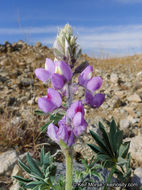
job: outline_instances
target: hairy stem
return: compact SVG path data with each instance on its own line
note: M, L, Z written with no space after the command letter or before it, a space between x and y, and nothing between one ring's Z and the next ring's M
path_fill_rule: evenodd
M72 149L68 149L65 151L66 165L66 183L65 190L72 190L72 185L73 171L73 162Z

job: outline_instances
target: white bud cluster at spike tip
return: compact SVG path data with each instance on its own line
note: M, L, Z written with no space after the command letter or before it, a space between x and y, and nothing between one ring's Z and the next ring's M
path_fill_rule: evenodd
M70 62L73 65L79 57L81 54L81 50L77 42L77 37L73 35L73 31L71 26L68 24L67 23L63 29L59 29L59 32L53 45L53 48L54 54L57 59L66 61L66 63Z

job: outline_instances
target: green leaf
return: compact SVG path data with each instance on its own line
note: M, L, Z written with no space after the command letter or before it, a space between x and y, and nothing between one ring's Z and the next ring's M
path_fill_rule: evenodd
M117 149L116 142L116 138L114 137L116 137L115 133L116 135L116 131L117 129L116 124L114 120L112 120L112 122L110 124L110 129L109 138L112 149L115 154L116 157L117 153Z
M88 144L89 147L96 153L102 153L102 150L98 147L96 145Z
M127 160L123 159L122 157L118 157L118 160L117 165L123 165L127 163Z
M41 177L43 177L43 176L40 170L33 159L32 158L28 152L27 154L27 159L29 166L33 172L34 173Z
M117 157L119 153L119 149L122 143L123 139L123 131L118 130L115 135L116 143Z
M130 141L127 141L129 142L125 142L124 144L121 144L119 151L119 156L123 157L124 159L126 157L130 146Z
M93 175L98 177L98 179L101 179L99 180L104 181L104 179L102 175L96 171L93 171L92 173Z
M38 115L45 115L47 114L40 110L35 110L35 112L34 113Z
M43 184L43 181L35 181L31 182L25 185L26 188L34 188L35 187Z
M20 176L11 176L14 178L23 183L27 183L33 181L30 179L26 179Z
M110 130L112 131L110 131L112 135L116 133L117 127L115 122L114 119L113 119L110 125Z
M41 150L40 157L40 163L41 165L44 164L44 154L45 156L44 145Z
M104 154L98 154L98 159L106 161L104 160L110 160L111 162L112 158L108 155Z
M109 154L108 150L107 150L106 146L102 140L97 134L92 131L90 131L90 133L99 146L104 153Z
M113 157L114 156L111 144L110 143L109 137L102 123L100 121L99 124L99 129L101 130L103 138L104 141L107 149L111 157L112 156Z
M31 172L30 168L26 165L19 159L18 162L21 168L23 168L26 172L30 174Z
M47 129L48 125L52 122L50 122L46 123L46 124L42 126L41 131L41 133L44 133Z

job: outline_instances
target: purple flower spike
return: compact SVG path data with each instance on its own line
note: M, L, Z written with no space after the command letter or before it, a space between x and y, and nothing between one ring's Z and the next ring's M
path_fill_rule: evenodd
M92 92L96 91L97 90L101 87L102 83L103 82L101 77L93 77L92 79L88 81L87 85L87 89L88 89Z
M94 96L89 92L87 90L85 93L86 101L86 103L91 105L93 107L97 108L101 106L105 99L105 95L103 94L101 94L99 93Z
M35 75L36 73L37 78L43 82L45 82L49 80L51 76L51 74L46 70L42 68L39 68L35 70Z
M61 106L62 102L61 96L58 91L55 90L51 88L49 88L48 91L48 96L42 97L38 99L38 105L41 110L46 113L48 113L52 111Z
M87 66L84 70L80 75L78 79L80 85L84 86L85 88L87 83L92 77L93 69L93 67L91 66Z
M73 103L67 111L67 117L71 118L69 119L73 119L73 118L77 112L81 112L81 113L84 117L84 109L83 105L81 101L77 101Z

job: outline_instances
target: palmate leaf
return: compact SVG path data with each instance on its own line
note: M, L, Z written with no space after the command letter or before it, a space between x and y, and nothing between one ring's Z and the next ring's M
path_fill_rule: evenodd
M118 155L119 151L118 153L120 147L122 143L123 137L123 131L118 130L115 135L116 142L115 145L116 143L116 147L117 157Z
M44 145L41 150L40 157L40 164L43 165L44 163L44 154L45 156Z
M34 114L35 113L37 115L45 115L47 114L40 110L35 110Z
M21 168L23 168L26 172L30 174L31 172L30 168L26 165L19 159L18 162Z
M118 157L117 164L118 165L123 165L127 163L127 160L122 158L123 157Z
M41 127L41 133L44 133L47 129L48 125L52 122L51 121L45 124Z
M116 157L117 154L117 150L116 141L116 137L115 139L117 130L116 124L114 120L112 120L112 121L109 126L110 126L109 138L112 148L112 149L115 154Z
M42 178L43 176L43 175L36 163L32 158L28 152L26 158L27 156L27 160L30 168L33 173L38 174L36 175Z
M95 145L89 144L87 145L96 153L103 153L101 149Z
M104 141L107 146L106 147L108 151L110 156L113 157L115 156L112 149L112 146L111 146L109 137L102 123L100 121L99 124L99 129L101 130L103 138Z
M23 183L27 183L33 181L30 179L26 179L20 176L14 176L12 177Z
M109 153L104 142L103 141L97 134L92 131L90 131L90 133L99 146L99 147L102 151L103 152L106 154L110 154Z
M39 186L43 184L43 181L33 181L25 185L26 188L33 188L37 186Z
M126 156L127 156L130 145L130 141L127 141L129 142L125 142L124 144L121 144L119 151L119 156L124 157L122 158L126 158Z

